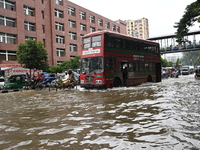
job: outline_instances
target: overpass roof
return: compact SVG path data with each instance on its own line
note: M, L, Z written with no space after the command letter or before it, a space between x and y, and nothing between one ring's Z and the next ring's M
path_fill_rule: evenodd
M147 40L156 40L163 39L172 38L176 36L176 34L168 34L170 35L166 35L154 37L147 38ZM200 30L194 30L196 31L191 31L187 33L187 35L200 34Z

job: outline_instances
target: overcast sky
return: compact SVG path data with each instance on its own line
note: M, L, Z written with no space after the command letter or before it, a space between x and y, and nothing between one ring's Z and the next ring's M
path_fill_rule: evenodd
M186 6L196 1L197 0L124 0L122 1L112 0L68 0L87 9L114 21L119 19L124 20L135 20L140 19L144 17L148 19L149 21L149 29L150 37L160 36L164 35L173 34L177 31L176 30L173 26L175 25L175 22L179 22L179 21L182 17L184 13ZM199 30L200 24L195 23L197 24L191 28L190 27L190 31Z

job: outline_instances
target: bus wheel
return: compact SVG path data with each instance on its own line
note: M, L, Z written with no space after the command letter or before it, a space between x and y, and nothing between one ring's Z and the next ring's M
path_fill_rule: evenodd
M152 77L149 75L147 78L147 82L152 82Z
M121 87L122 85L121 80L117 78L115 79L114 80L113 87Z

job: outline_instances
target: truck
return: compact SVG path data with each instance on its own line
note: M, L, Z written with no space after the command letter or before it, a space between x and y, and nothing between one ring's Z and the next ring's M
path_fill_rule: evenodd
M195 66L189 66L189 73L192 74L193 74L195 70L194 67Z
M190 70L189 66L182 66L181 73L182 71L182 75L189 75L190 74Z

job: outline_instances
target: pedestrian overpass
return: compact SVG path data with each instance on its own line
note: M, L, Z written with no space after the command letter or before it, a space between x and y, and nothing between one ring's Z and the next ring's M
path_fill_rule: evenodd
M175 53L184 52L196 51L200 50L200 30L196 30L198 31L192 31L188 32L186 36L184 36L184 38L186 42L184 44L180 45L176 42L175 34L167 35L162 36L154 37L147 38L147 40L152 40L150 41L158 42L160 45L160 53L163 54Z

